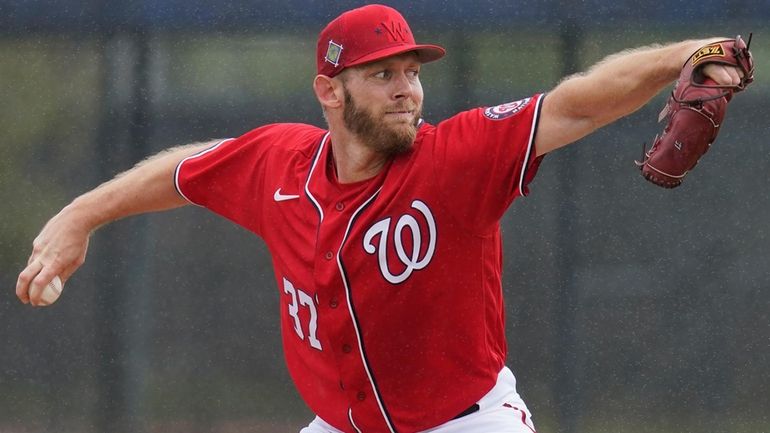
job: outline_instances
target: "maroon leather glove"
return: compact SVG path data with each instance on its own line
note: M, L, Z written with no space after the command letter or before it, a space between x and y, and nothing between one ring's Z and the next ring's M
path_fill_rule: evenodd
M716 138L723 120L727 106L734 93L742 90L753 81L754 64L748 46L738 35L734 40L725 40L709 44L701 48L690 57L683 67L678 80L666 105L659 116L659 122L667 120L667 124L662 133L655 137L652 147L644 153L643 161L635 161L645 179L664 188L673 188L680 185L684 177L707 151ZM710 63L718 63L738 67L745 74L737 86L721 86L704 76L702 72L703 66Z

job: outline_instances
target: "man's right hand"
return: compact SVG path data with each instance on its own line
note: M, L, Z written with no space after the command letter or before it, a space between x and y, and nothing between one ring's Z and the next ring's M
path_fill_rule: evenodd
M184 158L208 148L222 140L217 140L172 148L151 157L93 190L77 198L49 221L33 243L33 250L26 267L19 275L16 287L16 296L25 304L39 305L43 288L58 275L64 283L84 263L90 234L99 227L128 216L180 207L189 203L175 190L173 177L176 167Z
M49 221L33 242L33 250L26 267L19 275L16 286L16 294L22 303L30 303L36 306L40 304L43 289L57 274L64 283L84 262L91 230L78 215L74 207L71 205L66 207Z

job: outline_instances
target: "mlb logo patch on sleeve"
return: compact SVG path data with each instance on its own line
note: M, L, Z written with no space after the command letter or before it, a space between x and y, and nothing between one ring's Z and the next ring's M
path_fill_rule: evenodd
M501 120L507 118L516 114L525 108L531 100L533 98L527 98L512 102L511 102L488 108L484 111L484 116L492 120Z

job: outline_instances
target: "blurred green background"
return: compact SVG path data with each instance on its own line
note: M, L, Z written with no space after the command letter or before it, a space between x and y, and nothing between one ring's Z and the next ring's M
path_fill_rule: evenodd
M297 432L312 419L287 376L280 344L278 299L267 249L259 239L202 209L192 207L122 221L95 232L87 262L68 282L62 298L52 307L35 309L19 304L12 289L42 225L70 200L151 154L176 144L239 135L265 122L294 121L324 124L311 88L316 34L327 20L353 2L307 2L327 15L272 23L268 29L218 28L215 18L208 29L129 26L94 30L6 27L0 39L0 181L0 285L0 432ZM768 2L725 2L730 7L756 12L702 19L695 5L680 5L683 24L644 18L644 0L638 14L605 9L595 22L585 3L549 2L526 4L528 9L552 11L536 19L510 16L510 25L501 24L493 9L476 11L472 22L457 21L445 8L474 6L467 2L433 2L446 20L431 20L425 5L398 4L420 40L445 45L450 55L422 70L426 120L433 124L462 109L511 101L552 88L565 73L584 69L605 56L626 48L687 38L754 32L752 47L757 66L755 85L732 101L718 141L680 188L668 192L643 181L632 162L662 127L655 122L666 92L635 114L547 157L527 197L516 202L503 220L510 364L540 432L770 432L770 245L767 141L770 134L766 72L770 66Z

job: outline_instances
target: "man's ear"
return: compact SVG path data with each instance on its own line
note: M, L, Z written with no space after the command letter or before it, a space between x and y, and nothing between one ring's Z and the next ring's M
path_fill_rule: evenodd
M338 79L333 78L323 75L317 75L314 80L313 85L313 89L320 104L326 108L340 108L343 104L344 93L342 87L342 82Z

